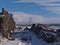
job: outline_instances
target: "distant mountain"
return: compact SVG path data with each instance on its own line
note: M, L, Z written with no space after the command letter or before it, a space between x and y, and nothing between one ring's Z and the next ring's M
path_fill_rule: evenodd
M35 15L31 15L20 12L21 13L14 13L13 16L14 19L17 24L27 24L38 23L42 23L44 20L42 16Z

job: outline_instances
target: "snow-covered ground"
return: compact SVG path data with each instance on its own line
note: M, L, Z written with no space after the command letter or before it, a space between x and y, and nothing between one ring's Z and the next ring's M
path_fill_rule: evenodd
M60 45L59 43L60 43L60 42L49 43L46 42L42 39L38 39L36 35L33 33L27 30L24 30L20 32L16 32L10 35L14 38L16 39L13 41L5 39L7 38L1 38L0 36L0 45ZM24 38L28 38L24 40L21 39Z

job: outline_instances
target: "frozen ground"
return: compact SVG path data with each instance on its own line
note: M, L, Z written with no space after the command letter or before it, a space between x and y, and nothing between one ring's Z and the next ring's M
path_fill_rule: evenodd
M0 45L60 45L59 42L54 42L54 43L46 43L43 39L38 39L37 36L31 32L26 30L23 30L22 32L16 32L14 34L11 34L12 37L16 39L14 41L8 40L6 38L0 38ZM25 41L21 40L21 38L25 37L24 38L27 38L28 40L25 40ZM28 38L31 37L31 39ZM23 33L22 33L23 32Z

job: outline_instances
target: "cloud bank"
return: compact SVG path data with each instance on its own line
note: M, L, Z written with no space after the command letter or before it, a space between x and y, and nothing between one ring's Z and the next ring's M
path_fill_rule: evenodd
M60 23L60 20L59 22L60 18L60 17L44 17L41 15L29 14L22 12L13 12L13 17L17 25L18 24L26 24L39 23Z

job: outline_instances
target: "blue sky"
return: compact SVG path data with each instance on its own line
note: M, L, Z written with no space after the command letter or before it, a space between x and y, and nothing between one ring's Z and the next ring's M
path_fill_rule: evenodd
M0 12L2 8L4 8L10 12L22 12L29 15L38 15L38 16L42 16L43 18L48 18L50 20L51 23L53 21L54 23L56 18L57 18L57 20L59 20L60 19L60 1L59 0L0 0ZM60 21L58 21L56 23ZM52 20L52 19L54 19ZM52 21L51 20L52 20ZM54 21L53 20L54 20ZM48 21L47 22L48 22Z

